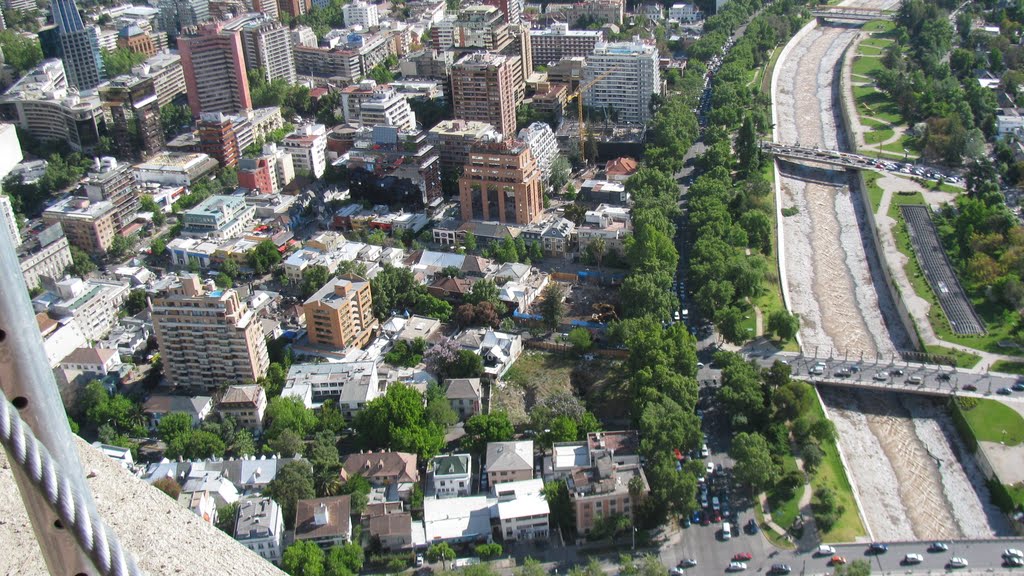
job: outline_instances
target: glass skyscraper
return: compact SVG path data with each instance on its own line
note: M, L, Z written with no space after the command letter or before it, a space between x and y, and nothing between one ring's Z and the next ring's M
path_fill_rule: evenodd
M40 41L45 58L60 58L63 62L69 84L80 90L86 90L97 87L106 77L104 66L100 51L97 32L94 26L86 27L78 10L74 0L52 0L51 7L54 25L43 28L39 33Z

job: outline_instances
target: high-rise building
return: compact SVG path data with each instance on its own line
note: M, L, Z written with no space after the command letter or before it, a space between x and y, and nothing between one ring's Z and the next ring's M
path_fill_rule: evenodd
M204 112L222 112L232 114L252 108L240 32L225 30L222 22L202 26L196 35L178 37L178 45L187 88L189 105L196 118Z
M366 346L377 324L372 312L372 298L369 282L356 276L344 275L330 281L305 301L303 307L305 312L308 336L311 344L339 349Z
M279 20L279 8L277 0L246 0L247 9L253 12L259 12L265 14L275 20Z
M531 30L529 33L532 53L534 61L542 65L560 61L562 58L575 57L586 57L592 53L597 43L603 41L603 32L599 30L571 30L568 24L562 23L556 23L545 29Z
M308 12L312 5L310 0L278 0L279 13L288 13L293 19Z
M197 124L200 144L200 151L218 160L222 166L235 166L241 154L231 117L218 112L202 114Z
M133 222L140 207L140 190L133 173L131 165L127 163L119 163L114 157L103 157L95 160L94 169L89 172L83 186L89 200L94 203L108 201L114 205L115 215L115 231L120 233Z
M343 164L348 171L351 199L378 204L402 205L418 208L438 205L442 199L440 164L439 156L427 140L425 132L400 132L393 126L379 126L372 129L363 129L357 132Z
M291 84L295 83L296 75L291 34L290 30L280 22L264 14L256 12L241 15L230 20L223 25L225 30L237 31L241 33L242 45L247 70L261 69L267 81L282 79Z
M112 242L118 228L117 214L113 203L108 201L91 202L87 197L69 196L46 209L41 217L46 224L60 223L68 239L69 243L87 252L94 254L105 254Z
M210 20L209 0L159 0L159 11L158 24L162 30L172 36L176 36L180 30L196 27Z
M378 9L377 5L369 3L364 0L357 0L342 7L345 26L350 27L358 25L364 28L370 28L380 25Z
M520 140L506 139L502 141L480 144L473 149L459 179L460 204L462 220L494 221L524 225L534 222L543 212L541 173L528 145Z
M308 124L302 126L292 133L285 137L281 145L283 150L291 154L294 167L296 171L302 170L307 172L315 178L320 178L326 170L326 147L327 139L325 126L321 124Z
M291 154L277 148L275 143L264 144L262 154L255 158L242 158L239 163L238 175L239 185L266 194L280 193L294 178L294 168Z
M443 120L429 130L428 139L440 155L441 169L446 171L461 170L469 158L469 154L474 146L487 140L496 140L497 134L494 127L488 123L457 119L453 120Z
M0 123L0 182L2 182L7 176L24 158L16 128L13 124L7 123Z
M602 78L582 94L584 105L596 109L611 108L617 112L619 121L627 123L646 123L651 119L652 113L650 104L652 96L661 92L658 49L652 44L646 44L635 39L631 42L598 43L593 51L586 59L586 64L583 69L583 83L587 84Z
M52 0L51 7L54 25L40 30L39 35L44 57L61 59L64 64L69 84L82 91L96 87L107 78L100 52L99 38L97 28L85 26L74 0Z
M117 155L123 158L144 159L156 154L162 149L165 142L163 129L160 116L160 106L154 78L144 78L124 74L99 87L100 98L112 121L110 127L110 136Z
M245 384L257 381L265 374L269 364L268 354L262 326L256 313L249 309L233 289L218 290L211 279L203 284L198 276L188 275L152 301L152 319L165 372L172 384L206 390L216 389L223 384Z
M187 94L187 89L180 57L178 54L160 53L148 59L143 63L133 68L132 75L138 78L147 79L152 79L159 106L164 106L176 99L180 95Z
M496 7L501 11L504 17L505 21L511 24L517 24L521 22L524 5L523 0L484 0L485 4Z
M403 132L416 130L416 118L406 98L389 86L384 86L382 90L375 91L369 99L362 102L360 111L359 122L364 126L370 127L381 126L392 126Z
M19 247L18 256L20 265L26 285L30 289L34 289L40 286L44 278L50 280L56 280L62 277L66 269L73 263L70 251L70 246L60 224L54 224L43 228L36 233L29 233L27 240Z
M144 54L148 57L157 54L157 48L156 44L151 36L137 24L133 23L123 27L118 31L116 43L117 47L127 49L133 52Z
M516 107L511 57L483 52L477 52L463 57L453 66L452 79L452 95L455 118L473 121L486 122L496 127L503 135L510 136L514 134L516 118L515 113Z
M553 164L558 155L558 147L555 135L550 126L544 122L535 122L519 131L518 138L528 145L536 161L541 174L542 180L546 185L550 177Z

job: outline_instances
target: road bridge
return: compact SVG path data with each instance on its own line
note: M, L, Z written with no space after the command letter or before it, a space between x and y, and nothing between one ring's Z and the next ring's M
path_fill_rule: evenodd
M830 165L842 168L884 170L884 164L882 160L861 154L825 149L781 144L767 141L762 141L760 145L762 150L769 152L778 158L806 161Z
M836 6L834 7L823 7L817 8L811 11L812 15L816 18L831 20L866 22L878 20L892 20L894 17L894 12L870 9Z

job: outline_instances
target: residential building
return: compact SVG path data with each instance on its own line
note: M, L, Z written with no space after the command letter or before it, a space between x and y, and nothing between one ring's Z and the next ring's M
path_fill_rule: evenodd
M317 345L340 349L355 347L361 348L367 344L377 324L372 312L372 299L369 282L356 276L345 275L331 280L305 301L303 307L305 311L308 335L310 342Z
M626 238L632 233L632 225L629 208L624 206L616 206L601 204L593 210L589 210L585 213L584 224L576 228L578 249L581 254L585 252L587 247L595 238L603 238L607 250L614 250L624 255Z
M66 270L72 263L69 243L60 224L56 223L46 227L37 233L30 233L27 238L18 248L18 256L20 265L27 288L31 290L41 286L42 279L55 280L61 278Z
M0 181L1 183L24 158L23 152L16 128L13 124L7 123L0 123Z
M390 87L385 86L380 90L376 90L371 97L361 103L359 121L361 125L370 127L383 126L391 126L396 128L401 132L407 132L416 130L416 118L406 98Z
M101 55L97 27L85 25L74 0L51 0L51 9L54 26L45 27L38 32L44 58L57 58L63 61L67 74L68 83L82 92L94 88L106 79L104 64Z
M109 248L118 229L118 223L116 207L112 202L106 201L93 202L87 198L75 196L68 196L46 209L42 217L45 224L60 224L71 244L91 254L105 254Z
M497 136L494 126L485 122L480 122L455 119L451 120L443 120L428 131L428 140L439 154L442 170L452 171L461 170L468 160L470 152L473 147L484 142L496 140Z
M367 74L389 56L394 54L394 45L388 33L367 34L352 33L345 37L345 42L338 42L333 46L327 48L309 47L296 47L294 51L296 63L296 70L299 75L327 78L339 83L350 83Z
M996 122L996 134L999 139L1004 139L1008 136L1014 136L1019 137L1024 134L1024 117L1017 108L1004 108L1002 109L997 109Z
M456 116L464 120L482 122L492 124L502 135L511 136L515 129L515 111L516 105L512 58L503 55L484 52L476 52L463 57L454 64L452 72L452 100Z
M99 203L105 201L109 202L113 205L115 213L115 231L122 234L135 219L140 206L140 191L130 165L125 163L119 164L114 157L104 157L95 159L93 170L89 172L83 184L84 191L91 202Z
M2 233L6 233L12 244L15 249L19 248L22 243L22 240L13 206L8 196L4 195L0 195L0 225L3 229Z
M299 500L296 504L295 532L294 537L296 542L305 541L313 542L326 551L333 546L347 543L351 538L351 504L349 495L305 500Z
M223 167L232 167L236 165L241 154L236 135L233 129L231 117L219 112L205 112L200 115L197 125L201 152L217 160Z
M596 45L593 52L586 58L586 65L583 70L583 83L597 82L582 94L584 106L599 109L611 108L616 111L620 122L640 124L647 123L652 118L651 97L662 92L658 49L652 44L646 44L635 39L631 42L601 42Z
M403 78L414 78L441 79L450 87L449 77L454 63L454 52L447 50L442 50L426 48L409 54L400 61L399 68Z
M136 178L141 183L160 184L170 186L190 186L196 181L212 172L217 168L218 162L207 154L201 153L162 152L142 163L134 165Z
M110 137L116 154L123 158L143 159L156 154L163 148L165 141L160 115L160 104L157 96L155 79L128 75L124 75L113 79L99 87L100 98L112 121L108 128Z
M176 395L153 394L143 403L142 412L147 422L147 426L150 431L157 430L160 420L169 413L183 412L188 414L192 420L193 427L199 426L210 414L213 409L213 401L211 396L196 396L192 397Z
M310 0L278 0L278 6L279 14L283 12L289 14L293 19L308 12L311 8L311 4Z
M234 504L239 500L239 493L233 484L218 471L209 471L193 466L185 478L179 498L180 503L182 498L186 498L186 506L190 500L188 494L206 492L212 497L216 508Z
M638 170L639 164L634 158L628 157L619 157L606 162L605 167L605 174L607 179L614 182L624 182Z
M289 28L273 17L256 11L236 16L224 24L225 30L240 31L245 63L248 70L260 69L268 82L281 79L292 85L296 82L296 74L291 33Z
M583 76L583 71L586 61L585 57L571 57L569 58L564 58L555 64L548 67L548 81L553 84L558 84L565 85L570 92L575 92L580 86Z
M560 120L563 116L568 101L569 93L567 84L561 84L547 81L537 83L532 99L532 107L537 113L545 115L556 120Z
M294 47L304 47L313 48L317 47L317 38L315 33L310 26L298 25L291 30L293 48Z
M395 552L412 548L416 543L414 539L412 518L410 512L406 511L402 502L375 502L367 504L361 516L364 532L372 539L380 543L381 549Z
M255 213L255 207L248 205L243 197L214 195L182 214L183 234L194 237L206 237L222 239L238 237L248 230L253 221Z
M502 536L505 542L524 540L547 540L549 536L549 523L550 507L544 495L544 480L533 478L494 485L493 490L498 501L495 506Z
M283 550L282 538L284 531L283 515L280 506L271 498L263 496L247 496L240 499L233 537L239 542L271 563L280 564Z
M568 57L586 57L592 53L597 43L603 41L603 32L599 30L571 30L568 23L553 23L549 28L530 30L530 37L533 60L540 65L547 65Z
M209 0L159 0L159 27L170 34L174 35L180 30L192 28L210 20Z
M48 292L34 299L33 303L37 311L44 311L48 309L53 316L59 319L71 319L88 342L95 342L102 339L111 329L117 321L118 313L129 292L128 286L123 283L100 280L83 280L79 278L70 277L55 283L53 292Z
M141 64L132 68L132 76L141 80L149 79L153 81L154 88L159 107L165 106L180 96L187 94L187 90L180 55L168 52L163 52L154 55Z
M13 123L32 137L43 142L65 141L75 152L88 152L99 146L100 136L106 131L103 107L99 97L92 90L82 93L70 90L63 62L56 59L47 59L30 71L6 91L0 99L0 116L6 122Z
M122 365L121 359L117 350L102 348L83 347L76 349L61 361L60 367L66 370L74 370L88 375L92 377L101 379L109 374L118 374Z
M674 4L669 7L668 18L681 23L691 23L696 21L702 19L702 15L698 8L693 4L680 3L682 4Z
M203 285L198 276L190 275L184 277L164 293L152 300L151 313L165 372L169 380L176 385L210 390L226 382L240 384L257 381L265 374L269 364L267 349L261 324L256 316L240 299L235 291L216 289L212 280Z
M485 375L495 380L501 377L522 353L523 347L521 335L511 334L482 328L465 330L455 339L462 349L471 350L475 352L483 358Z
M282 150L289 152L292 156L293 165L296 172L304 171L316 178L322 177L326 169L326 127L322 124L307 124L298 128L292 133L285 137L281 145Z
M559 154L557 141L550 125L544 122L535 122L519 131L518 139L526 143L535 159L543 181L546 186L550 178L553 163Z
M120 464L126 470L130 471L136 466L130 449L118 446L103 444L97 441L91 444L105 455Z
M291 154L279 149L275 143L264 144L262 154L254 158L242 158L239 163L238 176L240 186L259 191L262 194L276 194L281 192L291 183L295 176L293 163Z
M629 196L625 189L625 185L622 182L612 181L587 179L581 184L579 192L582 199L588 202L619 206L625 206L628 202Z
M465 420L481 412L481 406L483 394L480 378L461 378L459 379L450 379L445 382L445 395L452 408L458 415L460 419Z
M584 449L586 458L566 456L564 466L572 467L565 477L571 502L575 512L577 533L581 535L587 534L600 519L618 515L626 516L632 520L636 505L649 493L650 489L637 453L639 438L635 431L590 433ZM554 449L557 457L558 446Z
M150 34L137 24L132 23L123 27L118 31L116 44L118 48L125 49L148 56L152 56L156 54L158 50L153 38Z
M486 0L485 3L498 8L503 14L505 22L516 24L522 20L522 14L524 10L524 4L523 0Z
M493 221L526 225L537 219L543 211L541 174L530 148L523 141L509 139L499 142L492 142L477 146L473 149L458 181L459 185L461 216L464 221L473 220Z
M501 483L510 482L515 482L533 479L534 467L534 444L532 440L524 441L492 442L487 444L485 467L488 484L493 487Z
M425 542L434 543L444 542L453 546L480 543L488 543L492 541L492 515L494 511L494 500L485 495L454 498L438 498L428 497L424 498L423 520L424 524Z
M217 408L222 417L229 416L233 418L239 427L255 432L262 432L264 416L267 405L267 396L262 386L253 384L229 386L222 396Z
M379 204L407 206L413 208L433 207L439 204L442 198L440 164L439 157L423 132L399 132L397 128L389 126L381 126L362 132L353 143L353 148L334 164L348 168L351 199Z
M380 24L378 9L377 5L366 2L363 0L357 0L342 7L345 25L349 27L360 26L365 29L376 27Z
M294 364L290 367L282 396L299 398L309 408L320 407L325 400L332 400L347 419L351 419L369 402L383 394L386 388L386 382L381 382L378 375L376 362L362 361L345 361L339 362L308 364Z
M374 452L370 451L351 454L345 457L340 474L341 481L346 482L354 476L360 476L366 479L374 489L386 489L384 500L390 502L409 499L414 486L419 484L420 478L417 466L417 455L408 453L385 451Z
M554 5L549 5L546 13L560 15L563 22L575 22L582 18L587 18L599 22L613 24L620 27L623 23L624 9L625 0L586 0L570 4Z
M430 460L428 469L431 471L433 495L437 498L449 498L470 495L472 487L471 476L471 458L469 454L454 454L452 455L439 455Z
M221 112L233 114L252 107L240 33L225 29L222 23L201 26L197 34L178 37L178 47L186 81L189 105L195 118L204 112Z

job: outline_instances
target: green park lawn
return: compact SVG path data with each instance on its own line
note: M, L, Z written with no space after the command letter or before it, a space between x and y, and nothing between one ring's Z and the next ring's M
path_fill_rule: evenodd
M838 520L831 530L820 535L823 542L852 542L866 533L860 517L853 490L839 455L835 443L821 444L824 455L823 461L811 478L812 487L816 490L828 485L835 491L837 502L842 507L843 512ZM823 409L819 403L815 403L815 413L818 418L825 418Z
M990 371L1013 374L1024 375L1024 361L1020 362L1000 360L991 365Z
M969 409L963 407L961 411L969 423L978 441L1003 442L1009 446L1015 446L1024 441L1024 418L1017 411L994 399L978 399L977 405Z

